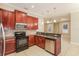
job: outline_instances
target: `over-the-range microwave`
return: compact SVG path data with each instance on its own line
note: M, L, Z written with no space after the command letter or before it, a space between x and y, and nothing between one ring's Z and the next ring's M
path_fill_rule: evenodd
M26 29L27 29L27 24L25 23L16 23L15 29L17 30Z

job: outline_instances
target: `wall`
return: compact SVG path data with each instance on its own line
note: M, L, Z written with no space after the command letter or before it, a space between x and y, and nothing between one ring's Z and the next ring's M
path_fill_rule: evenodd
M55 33L59 33L59 23L54 23L54 30L53 28L54 32Z
M70 14L67 15L63 17L60 17L59 20L61 21L58 21L59 25L59 32L57 32L62 34L62 39L63 39L68 42L72 41L71 40L70 36L71 38L71 31L70 33L71 29L70 21L71 23L70 18ZM62 29L63 28L63 24L66 23L68 24L68 32L66 33L64 33Z
M79 12L72 12L71 15L71 43L74 43L79 44L79 31L78 33L79 29Z
M53 28L53 23L44 23L44 32L50 33L54 33Z
M70 14L68 14L68 15L56 17L55 20L58 22L54 23L52 22L51 26L52 32L50 33L57 33L62 34L62 39L66 41L70 42L71 38L70 39L71 34L70 30L71 31L70 27L71 29L70 20ZM68 23L69 27L68 25L68 33L63 33L62 28L63 23ZM45 21L44 27L44 31L47 32L48 32L47 29L47 27L50 23L47 24L46 22L47 20L45 18L44 23ZM49 20L49 19L48 18L48 20Z
M38 30L36 31L43 32L44 32L44 22L43 18L39 18L38 21Z

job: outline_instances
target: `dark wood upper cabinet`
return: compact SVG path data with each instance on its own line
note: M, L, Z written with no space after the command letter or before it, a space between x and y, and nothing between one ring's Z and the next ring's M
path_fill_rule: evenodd
M16 23L25 23L26 19L26 13L16 10L15 11L15 15Z
M8 15L8 21L7 26L12 29L16 28L15 27L15 19L14 12L9 12Z
M2 9L0 9L0 20L2 20Z
M14 17L15 19L14 12L3 9L0 9L0 17L1 19L0 20L2 20L3 27L5 28L6 27L7 28L14 29L15 25L15 21Z
M37 30L38 28L38 18L33 18L33 25L34 23L33 29Z
M32 30L34 30L38 29L38 19L34 17L30 16L26 16L27 29Z
M32 28L33 30L33 18L30 16L26 16L26 17L27 29L31 30Z
M8 15L8 11L6 10L2 10L2 19L3 27L7 27Z
M0 21L2 18L3 27L5 28L6 27L12 29L13 29L15 28L15 24L18 23L26 23L28 25L24 26L29 30L37 30L38 28L38 18L27 15L27 13L21 11L15 10L14 12L2 9L0 9L0 19L1 17Z

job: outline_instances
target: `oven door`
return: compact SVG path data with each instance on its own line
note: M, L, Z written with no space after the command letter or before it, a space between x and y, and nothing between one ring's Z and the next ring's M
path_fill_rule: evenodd
M19 52L28 48L28 39L23 38L19 38L17 39L16 40L16 52Z
M20 39L17 39L17 43L16 41L17 45L17 48L20 47L27 45L25 46L29 45L27 44L27 40L24 38Z

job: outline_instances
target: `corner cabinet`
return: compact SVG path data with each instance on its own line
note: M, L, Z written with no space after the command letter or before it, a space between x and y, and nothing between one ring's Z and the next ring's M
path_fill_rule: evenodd
M26 22L28 31L29 30L37 30L38 28L38 18L30 16L26 16Z
M45 38L40 36L35 36L35 44L41 48L43 48L44 50L45 46Z
M36 30L38 29L38 18L33 18L33 25L34 23L33 29Z

